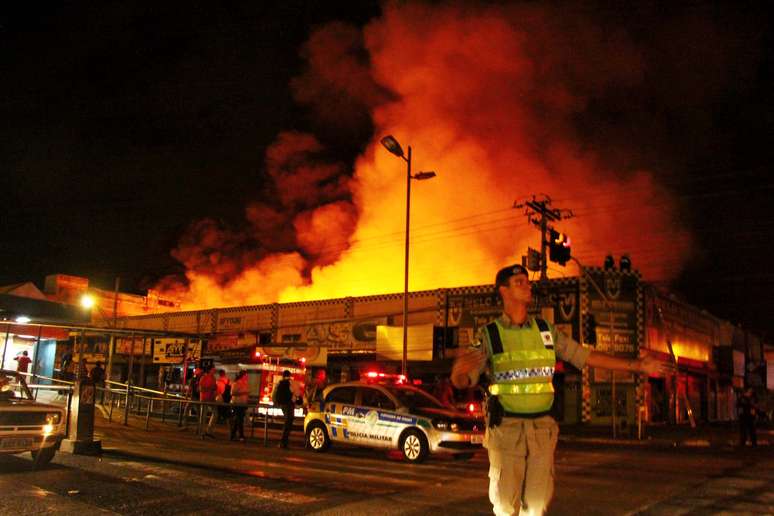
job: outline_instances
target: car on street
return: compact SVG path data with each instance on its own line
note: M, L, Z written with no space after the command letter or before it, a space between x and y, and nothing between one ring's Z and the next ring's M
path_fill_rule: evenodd
M16 454L29 451L36 466L43 466L51 461L59 448L66 431L65 409L35 401L22 375L8 370L0 370L0 454Z
M483 419L445 405L428 393L414 386L398 383L381 383L362 381L330 385L324 390L321 400L316 405L309 407L304 423L306 443L313 451L324 452L332 442L353 444L366 447L399 450L407 461L412 463L421 462L431 453L443 453L452 454L459 458L468 458L482 446L485 426Z

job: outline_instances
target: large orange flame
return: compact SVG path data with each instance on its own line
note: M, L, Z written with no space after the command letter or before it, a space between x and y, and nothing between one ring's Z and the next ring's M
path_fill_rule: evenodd
M251 231L235 235L211 225L204 234L190 236L175 253L188 268L186 287L177 287L186 308L256 304L399 292L403 289L407 165L378 144L382 135L391 134L413 150L413 171L437 171L434 179L411 183L410 290L490 283L497 268L520 260L528 246L539 248L539 234L514 203L536 194L549 194L556 207L572 209L576 217L554 224L572 237L573 254L589 265L599 265L606 254L630 253L633 263L649 280L674 277L687 255L690 239L676 223L676 204L648 171L610 169L604 162L605 149L587 149L572 122L599 90L638 82L643 74L636 50L622 34L607 34L588 23L561 24L537 8L443 8L400 3L386 6L382 17L372 22L361 35L339 24L322 28L311 38L310 67L324 66L326 89L352 96L353 102L370 107L376 137L357 160L352 174L340 166L311 159L322 147L313 136L285 132L268 152L267 168L275 183L279 208L260 203L247 207ZM337 60L325 52L346 53L350 47L326 32L361 37L370 58L366 70L374 82L369 88L359 68L357 88L347 81L354 73L352 60ZM574 275L577 271L551 264L549 276Z

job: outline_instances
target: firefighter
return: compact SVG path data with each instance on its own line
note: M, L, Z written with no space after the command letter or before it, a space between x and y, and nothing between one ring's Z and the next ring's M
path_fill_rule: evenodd
M672 365L649 357L641 359L624 359L586 348L556 330L551 324L539 318L528 317L527 309L533 299L527 270L520 265L512 265L499 270L495 279L495 287L503 302L503 315L482 329L473 344L456 358L452 371L452 382L457 389L464 389L476 385L483 372L488 377L487 426L484 442L489 458L489 496L495 515L530 514L539 515L545 513L553 493L553 464L559 426L549 414L554 398L552 380L556 357L569 362L579 369L586 366L647 374L671 372Z

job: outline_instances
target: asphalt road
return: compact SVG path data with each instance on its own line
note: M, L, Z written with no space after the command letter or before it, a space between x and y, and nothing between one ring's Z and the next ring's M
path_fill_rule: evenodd
M465 463L445 458L431 458L423 465L410 465L393 456L375 451L338 446L321 455L302 448L299 441L288 451L263 446L261 441L234 444L223 439L202 441L190 433L174 430L150 432L114 425L100 425L99 432L106 450L101 458L59 454L49 468L35 472L27 456L0 456L0 514L188 514L391 514L412 515L439 514L491 514L486 494L488 462L484 451ZM549 515L586 514L774 514L774 464L771 447L741 450L633 448L560 443L556 463L557 489Z

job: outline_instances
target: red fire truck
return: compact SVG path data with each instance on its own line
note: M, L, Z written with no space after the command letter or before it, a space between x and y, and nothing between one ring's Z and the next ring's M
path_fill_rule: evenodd
M239 369L247 370L250 400L260 404L257 412L261 414L267 414L267 404L272 406L272 394L276 385L282 378L283 371L288 370L291 374L291 386L295 396L302 397L304 392L306 377L306 367L304 358L299 360L256 353L256 363L244 364L238 364ZM280 407L268 407L268 413L270 417L281 417L282 413ZM295 409L295 417L304 418L304 408L298 405Z

